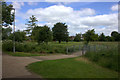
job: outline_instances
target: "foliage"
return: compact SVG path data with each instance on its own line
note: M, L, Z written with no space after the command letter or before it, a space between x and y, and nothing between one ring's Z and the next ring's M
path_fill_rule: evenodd
M88 42L86 43L89 43L89 41L97 41L98 39L98 34L95 34L95 32L93 28L92 30L88 30L84 35L83 33L84 40Z
M106 41L105 36L104 33L100 34L99 39L99 41L105 41L105 39Z
M91 46L89 51L85 54L85 58L86 57L92 61L104 67L114 70L119 72L120 71L118 67L118 56L120 56L118 53L118 48L117 44L119 43L113 43L115 44L109 43L102 44L98 43L100 45L96 45L95 51L92 46Z
M67 25L64 24L66 23L62 23L58 22L59 23L56 23L52 29L53 33L53 38L54 40L58 40L60 44L62 40L63 41L67 41L67 43L69 38L68 35L68 30L67 32L68 28L67 30Z
M111 34L112 38L113 36L114 41L120 41L120 33L119 33L115 31L114 30Z
M24 42L22 41L26 40L26 33L23 31L17 30L19 31L15 31L17 32L11 34L9 37L12 41L14 38L15 35L15 41L20 42Z
M70 79L77 78L75 79L80 78L116 78L118 77L118 73L114 71L109 70L105 68L98 66L85 59L81 57L76 57L78 58L61 59L55 60L49 60L37 62L30 64L27 66L28 70L29 70L36 73L40 75L44 78L47 78L49 80L49 78L72 78Z
M14 20L14 13L11 13L13 6L12 4L9 5L8 6L6 2L2 2L2 25L6 27L6 26L11 25L12 25L12 23Z
M31 15L33 16L29 18L29 20L26 25L28 25L27 30L24 30L28 33L26 34L31 34L31 31L34 29L32 28L37 26L36 22L38 21L34 15Z
M47 42L52 40L52 33L49 27L45 25L46 26L44 26L40 28L39 27L38 34L36 36L37 41L39 44L44 42L49 43Z
M75 39L74 37L74 41L78 41L76 42L82 41L82 34L76 34Z
M6 40L10 38L9 37L11 33L12 29L9 27L7 28L2 28L2 40Z

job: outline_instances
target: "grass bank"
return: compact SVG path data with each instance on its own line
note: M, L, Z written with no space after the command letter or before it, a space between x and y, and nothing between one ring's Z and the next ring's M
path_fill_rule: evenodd
M101 67L96 65L84 58L79 57L77 58L62 59L56 60L51 60L38 62L30 64L27 66L28 70L29 70L36 73L40 75L44 78L116 78L118 77L118 73L114 71Z

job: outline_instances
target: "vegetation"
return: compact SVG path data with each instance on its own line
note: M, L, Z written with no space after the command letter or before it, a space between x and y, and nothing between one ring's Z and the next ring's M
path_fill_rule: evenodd
M109 70L105 68L103 68L94 64L94 63L89 62L87 59L80 57L76 58L62 59L56 60L52 60L37 62L31 64L26 67L31 71L36 73L40 75L44 78L116 78L118 77L118 73L114 71Z
M11 33L9 37L9 39L13 40L13 39L15 35L15 41L18 42L24 42L22 41L26 40L26 33L23 31L17 30L19 31L14 32L16 33Z
M7 5L7 3L6 2L2 2L2 24L5 28L6 27L10 25L12 25L12 23L14 20L14 13L11 13L13 6L14 5L9 4L11 5Z
M80 45L83 43L79 42L80 43L74 42L70 42L66 44L66 42L61 42L61 44L59 44L56 42L49 42L48 44L42 43L39 45L38 43L34 42L25 42L19 43L21 42L16 42L15 45L16 51L19 52L30 52L45 53L66 53L66 48L70 46L76 45ZM13 51L13 43L10 39L9 41L7 40L8 41L3 41L2 44L3 51Z
M107 43L103 42L105 43L97 43L97 45L93 44L95 45L91 44L90 45L89 50L86 52L85 57L86 57L90 60L101 66L114 70L118 72L120 72L120 68L119 70L118 65L120 65L118 61L118 57L120 57L120 54L118 52L118 43L109 43L111 42Z
M75 39L74 37L74 41L78 42L82 41L82 34L76 34Z
M2 40L8 40L12 30L13 29L9 27L7 28L2 28Z
M52 29L53 33L53 38L55 41L58 40L60 44L62 40L63 41L69 42L68 41L68 36L67 25L64 24L66 23L62 23L58 22L60 23L56 23Z
M47 43L50 41L52 41L52 33L49 27L45 25L46 26L41 27L38 32L38 36L37 34L36 36L37 41L39 44L44 42Z
M31 33L33 29L33 27L36 27L37 26L36 22L38 21L34 15L31 16L33 17L30 17L28 22L25 24L28 25L27 30L24 30L28 33L27 34L31 35Z

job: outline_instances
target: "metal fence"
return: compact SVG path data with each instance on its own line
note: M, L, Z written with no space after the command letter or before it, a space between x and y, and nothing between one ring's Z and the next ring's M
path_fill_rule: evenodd
M71 54L75 52L80 51L83 53L81 54L85 54L85 52L96 52L100 51L107 50L114 48L119 48L117 46L113 46L105 45L97 45L93 44L95 45L74 45L66 48L66 54Z

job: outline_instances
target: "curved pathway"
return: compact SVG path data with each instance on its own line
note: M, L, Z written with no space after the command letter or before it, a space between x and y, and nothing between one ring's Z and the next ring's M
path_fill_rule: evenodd
M38 75L30 72L24 67L31 63L39 61L48 60L52 60L65 58L69 58L76 57L81 55L81 52L77 52L77 53L70 55L66 55L62 54L56 55L45 56L41 56L27 57L18 57L10 56L6 54L3 54L2 61L3 59L2 63L3 61L2 66L2 71L3 69L2 73L2 77L5 78L42 78Z

